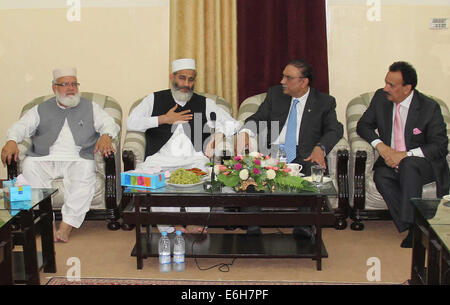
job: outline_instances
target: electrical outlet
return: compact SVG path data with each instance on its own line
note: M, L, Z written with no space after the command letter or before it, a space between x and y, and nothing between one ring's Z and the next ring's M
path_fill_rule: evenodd
M430 22L430 29L435 29L439 30L448 29L449 18L432 18Z

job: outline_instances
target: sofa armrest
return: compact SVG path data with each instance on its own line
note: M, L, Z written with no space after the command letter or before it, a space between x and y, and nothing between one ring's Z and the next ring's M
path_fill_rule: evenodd
M11 160L10 164L7 164L7 179L9 180L14 178L18 176L18 161L12 160Z
M145 133L141 132L137 132L127 131L125 136L122 155L124 159L125 151L131 151L133 154L133 170L137 163L144 162L145 156L145 150L146 144Z

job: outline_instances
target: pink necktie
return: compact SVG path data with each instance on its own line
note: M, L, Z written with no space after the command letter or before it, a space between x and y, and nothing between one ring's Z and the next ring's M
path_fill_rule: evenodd
M406 151L405 141L404 138L404 134L402 128L401 119L399 109L400 111L400 104L396 104L396 111L394 121L394 149L397 151Z

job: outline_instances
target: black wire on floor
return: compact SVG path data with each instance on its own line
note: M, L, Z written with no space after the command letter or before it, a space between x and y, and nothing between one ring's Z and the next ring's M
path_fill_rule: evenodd
M236 259L237 258L232 259L231 263L220 263L204 268L200 267L197 258L194 254L194 247L195 243L200 241L202 238L203 233L204 235L204 231L208 226L209 219L211 215L211 210L207 217L206 223L203 227L202 230L196 239L193 241L191 249L192 255L194 256L194 260L198 269L202 271L204 271L212 269L218 267L218 270L222 272L229 272L231 267L234 263Z

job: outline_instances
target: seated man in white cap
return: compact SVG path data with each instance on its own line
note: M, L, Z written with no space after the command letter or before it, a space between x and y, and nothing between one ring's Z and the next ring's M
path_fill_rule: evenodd
M224 136L232 136L239 128L240 124L225 111L216 105L215 101L194 93L194 85L196 77L195 61L191 59L179 59L172 62L172 72L170 76L171 88L149 94L129 115L126 128L131 131L146 132L146 143L145 162L137 167L148 168L156 167L171 171L180 168L188 168L195 167L206 171L206 166L212 154L214 145L218 145ZM186 231L183 227L179 230L190 233L200 233L204 228L197 226L187 226ZM168 208L164 207L153 207L152 211L180 211L179 207ZM186 212L207 212L210 208L188 207ZM174 227L158 225L160 231L174 232ZM211 137L210 129L215 127L216 137ZM211 128L204 128L204 122Z
M8 130L7 141L2 151L2 164L10 163L12 159L17 160L19 152L17 143L21 142L25 137L31 137L32 143L26 153L22 166L22 173L24 177L32 187L50 188L52 180L62 177L65 189L64 203L61 209L62 221L57 231L54 223L54 237L55 241L67 242L72 228L79 228L84 220L85 214L89 210L95 189L95 167L94 154L100 152L103 156L107 156L114 152L111 139L118 135L120 128L114 121L98 104L80 97L78 84L75 68L62 68L53 70L53 77L52 88L56 96L35 106L28 111Z

